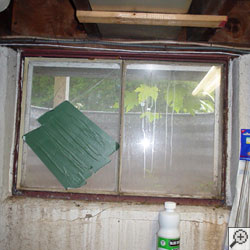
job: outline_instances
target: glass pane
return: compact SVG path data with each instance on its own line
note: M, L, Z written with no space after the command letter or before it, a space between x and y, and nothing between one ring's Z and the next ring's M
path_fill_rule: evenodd
M218 169L218 164L215 153L215 118L219 111L219 88L221 80L221 66L190 64L176 64L132 63L127 65L125 86L123 142L121 191L128 194L161 195L188 196L211 197L217 195L218 181L214 176Z
M34 67L32 79L31 105L29 113L29 118L26 122L26 133L41 125L35 120L67 98L70 102L118 142L119 142L119 130L120 116L119 112L120 98L120 64L109 62L83 62L75 64L71 63L63 68L62 63L54 63L54 65L47 67L46 62ZM24 143L23 158L23 168L21 182L21 187L25 187L39 189L47 189L64 190L60 184L34 153ZM111 162L89 178L86 185L74 191L101 192L117 192L118 151L111 155Z

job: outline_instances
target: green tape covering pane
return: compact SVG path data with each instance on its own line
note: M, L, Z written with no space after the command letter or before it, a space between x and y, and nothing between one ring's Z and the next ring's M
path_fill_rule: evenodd
M42 126L24 135L23 138L26 142L58 180L65 188L77 188L85 184L87 179L95 172L110 162L109 156L119 148L119 144L116 142L105 132L67 101L65 101L54 109L41 116L38 120Z
M41 125L47 124L52 121L58 120L58 122L70 123L74 123L75 127L71 124L67 124L66 128L69 133L72 133L74 129L80 129L84 133L88 135L83 138L88 140L91 144L98 148L99 147L98 151L105 155L110 155L119 148L119 144L114 141L108 134L98 127L95 123L90 120L71 104L67 100L51 111L48 112L41 116L38 120Z

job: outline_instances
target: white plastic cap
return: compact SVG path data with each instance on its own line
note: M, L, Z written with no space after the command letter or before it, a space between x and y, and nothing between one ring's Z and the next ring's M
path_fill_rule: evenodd
M176 207L176 203L174 202L165 202L165 208L168 209L175 209Z

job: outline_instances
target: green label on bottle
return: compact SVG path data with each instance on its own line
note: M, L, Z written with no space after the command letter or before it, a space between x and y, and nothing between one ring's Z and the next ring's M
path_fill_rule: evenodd
M163 237L158 237L158 248L170 250L179 250L180 242L180 238L173 239L161 238Z

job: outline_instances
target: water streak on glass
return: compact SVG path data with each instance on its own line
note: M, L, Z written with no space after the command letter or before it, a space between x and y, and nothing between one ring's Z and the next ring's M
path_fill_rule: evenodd
M127 63L126 75L124 126L122 161L121 188L122 192L130 194L165 195L172 195L211 197L217 195L217 187L214 182L214 150L215 106L215 96L220 85L219 82L214 90L212 85L205 88L213 91L206 92L199 85L213 65L205 64L180 64L176 63L174 67L167 64L141 63ZM199 86L197 94L193 95L192 92Z

